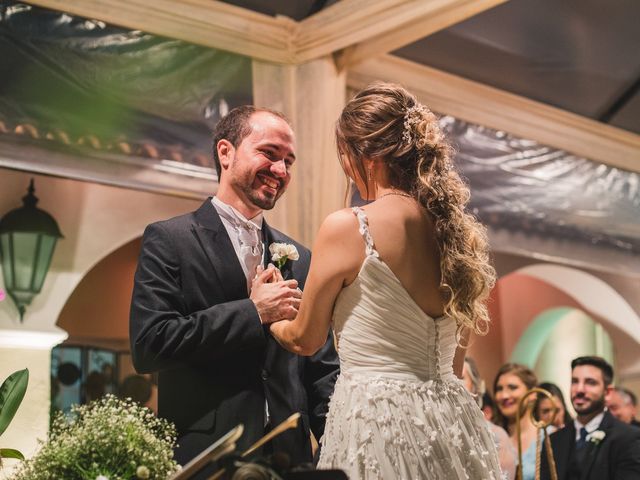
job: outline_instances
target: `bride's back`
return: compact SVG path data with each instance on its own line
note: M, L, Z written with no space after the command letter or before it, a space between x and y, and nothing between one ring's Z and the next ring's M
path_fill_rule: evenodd
M416 200L401 195L391 194L363 208L369 220L369 228L375 247L381 258L392 271L419 307L433 319L442 315L444 306L440 293L440 260L433 222ZM357 256L364 258L364 243L360 242L361 254Z

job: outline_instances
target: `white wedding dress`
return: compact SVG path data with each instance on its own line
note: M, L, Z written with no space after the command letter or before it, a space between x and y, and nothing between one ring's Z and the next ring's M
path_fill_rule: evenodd
M344 470L351 480L431 479L436 480L463 479L477 480L501 478L498 456L492 436L477 404L454 374L452 366L456 345L455 335L457 326L454 318L433 319L423 312L375 250L364 211L354 207L366 245L366 257L356 280L342 290L336 301L333 317L341 370L329 408L318 468L338 468Z

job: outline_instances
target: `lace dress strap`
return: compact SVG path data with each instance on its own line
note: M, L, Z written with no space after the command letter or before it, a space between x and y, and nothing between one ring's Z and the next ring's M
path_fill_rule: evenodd
M359 207L352 207L352 211L356 216L358 220L359 224L359 232L363 237L365 241L366 247L366 252L367 256L371 256L380 257L374 246L374 242L369 230L368 219L363 209Z

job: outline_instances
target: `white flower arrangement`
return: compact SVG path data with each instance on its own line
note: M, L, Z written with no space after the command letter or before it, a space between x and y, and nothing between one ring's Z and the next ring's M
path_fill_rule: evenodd
M152 411L137 404L130 399L121 400L112 395L107 395L87 405L74 405L69 416L59 413L53 421L49 437L33 457L25 461L16 473L12 480L86 479L91 480L165 480L180 468L173 459L173 450L176 440L175 427L165 420L157 417Z
M587 440L595 444L596 445L600 443L606 436L605 432L601 430L597 430L589 434Z
M275 264L278 269L281 269L284 264L289 260L295 261L299 259L299 253L297 249L294 244L280 243L274 242L269 245L269 250L271 254L271 261Z

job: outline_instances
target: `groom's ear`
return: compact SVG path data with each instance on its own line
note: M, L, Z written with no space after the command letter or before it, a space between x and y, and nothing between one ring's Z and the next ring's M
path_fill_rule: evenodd
M231 142L225 139L220 139L216 145L219 161L220 159L220 164L223 170L227 170L230 166L233 160L235 152L235 148Z

